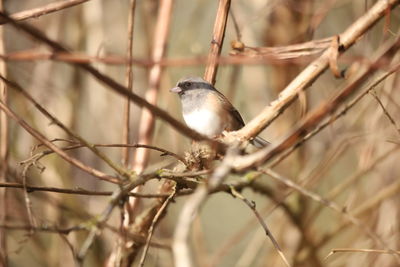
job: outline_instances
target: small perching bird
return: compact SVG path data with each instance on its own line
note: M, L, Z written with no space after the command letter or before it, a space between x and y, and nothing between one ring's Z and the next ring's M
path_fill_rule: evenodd
M235 131L241 129L245 124L240 114L223 94L216 89L212 84L199 77L189 77L179 80L176 86L169 91L179 94L182 107L182 112L185 123L191 128L202 134L212 138L219 136L225 131ZM250 142L257 147L263 147L270 143L260 137L256 137Z

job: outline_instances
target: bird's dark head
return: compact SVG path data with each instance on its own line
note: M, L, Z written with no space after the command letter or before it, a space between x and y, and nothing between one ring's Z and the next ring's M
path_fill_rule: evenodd
M215 88L209 83L205 80L199 77L188 77L180 79L177 83L175 87L170 89L171 92L178 93L181 97L185 92L189 90L200 89L204 89L215 90Z

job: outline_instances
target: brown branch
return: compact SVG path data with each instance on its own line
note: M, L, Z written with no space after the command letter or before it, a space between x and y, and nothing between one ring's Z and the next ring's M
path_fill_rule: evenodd
M158 151L162 153L161 156L165 156L166 155L171 156L182 162L183 164L187 164L186 163L185 159L181 156L171 151L158 147L149 145L137 144L92 144L93 147L120 148L118 147L125 148L125 147L132 148L144 148L153 150ZM21 164L25 164L33 160L37 161L43 157L44 156L54 153L52 150L45 150L25 160L20 162ZM66 151L86 147L85 145L74 142L71 143L76 143L76 145L73 145L65 147L60 148ZM58 141L58 139L54 140L51 140L51 142ZM68 142L72 142L70 141L68 140Z
M62 122L52 115L43 107L25 90L21 86L16 83L11 81L0 75L0 79L12 88L16 90L20 93L27 99L45 116L53 123L59 127L63 130L69 135L78 140L83 144L97 156L113 169L120 175L124 177L125 179L129 180L131 175L127 170L115 163L105 154L100 151L94 146L79 135L75 133L65 125Z
M63 228L56 226L39 226L33 227L29 225L16 225L0 224L0 228L13 231L32 231L37 232L54 233L58 234L67 235L72 232L83 231L87 231L87 227L83 225L73 226L74 227ZM127 233L128 238L140 243L145 244L146 240L144 236L135 235L131 233ZM159 248L166 249L170 249L170 246L166 244L163 244L156 242L151 241L149 245ZM113 227L109 225L104 226L111 231L118 233L118 231Z
M275 248L282 259L286 266L291 266L279 245L269 229L267 225L257 210L255 202L251 202L236 190L232 187L231 190L232 195L238 198L244 202L254 213L265 232L266 234L270 239Z
M173 0L165 0L160 2L155 30L154 33L154 44L152 54L152 59L155 61L159 61L164 57L167 43L172 12ZM155 115L147 109L145 107L142 111L140 119L140 125L138 135L138 142L145 145L151 144L153 138L155 123ZM157 104L158 93L160 89L160 84L163 68L159 65L153 65L149 72L149 87L145 94L145 100L149 103L153 105ZM149 154L149 149L138 149L135 152L132 167L133 171L141 174L148 164ZM133 197L129 202L127 209L127 215L128 221L132 222L135 216L134 212L138 204L138 202ZM139 186L136 190L140 190Z
M373 90L369 91L369 92L375 99L376 100L383 111L385 116L387 117L391 124L399 135L400 137L400 127L399 127L394 119L387 110L380 99L377 95ZM400 63L399 66L400 68Z
M219 3L216 18L215 20L213 34L210 49L208 57L207 65L204 76L204 79L214 85L218 68L218 64L217 59L221 53L224 39L227 20L228 18L230 5L231 1L229 0L219 0Z
M81 52L59 52L55 51L49 52L41 51L33 49L19 51L11 52L4 54L0 54L0 59L7 61L28 61L48 60L57 61L74 64L83 64L100 63L110 65L123 65L132 64L142 68L149 68L157 64L166 67L176 67L199 66L207 64L207 57L203 56L176 58L163 58L160 62L142 58L133 58L129 61L126 57L119 55L109 54L105 56L93 56L85 54ZM237 56L233 51L231 56L219 56L216 60L219 65L255 65L263 64L283 66L290 65L300 65L309 64L315 55L322 53L325 49L312 47L313 42L321 42L325 39L293 45L277 47L265 47L268 51L266 55L254 56L250 52L249 55ZM369 63L369 57L358 56L354 55L342 55L341 62L350 64L355 62L364 63ZM388 60L384 60L375 67L380 68L384 68ZM306 51L297 51L296 46L304 46ZM248 48L251 49L258 49L256 48Z
M158 10L157 21L154 32L152 58L155 61L159 61L165 56L173 5L174 1L172 0L162 0ZM154 113L150 112L150 110L143 108L141 113L139 130L138 135L138 142L144 145L149 145L152 141L154 133L155 121ZM152 66L149 72L149 87L145 94L145 100L152 105L156 105L160 88L163 67L158 64ZM134 154L132 166L132 170L136 173L142 173L148 164L149 156L149 150L147 149L138 148ZM125 218L124 226L128 228L133 224L137 216L137 211L140 199L138 198L130 198L125 207ZM132 265L133 261L137 254L137 249L135 249L135 243L131 245L126 245L126 249L130 251L124 255L125 265L128 266ZM136 187L134 192L140 192L141 187ZM138 231L140 232L143 228L139 227Z
M139 266L144 266L144 264L147 254L156 223L157 223L165 210L167 206L172 200L176 194L177 193L176 188L175 186L172 193L165 199L165 200L157 212L152 221L149 229L144 249L143 250L142 256L140 260Z
M106 208L104 209L100 215L96 216L95 222L92 225L89 233L82 245L77 255L77 261L82 264L82 263L94 241L95 237L100 234L106 223L110 217L114 209L126 195L138 186L142 185L153 177L158 177L154 174L150 174L148 175L143 175L139 176L136 180L124 186L117 188L113 193Z
M345 105L345 107L336 114L331 117L325 122L321 124L298 142L283 154L278 157L271 162L271 167L276 165L284 159L288 157L292 152L325 128L330 125L338 119L342 117L362 99L366 95L372 90L373 90L382 82L391 75L395 73L399 70L400 66L399 64L393 67L389 70L383 74L378 77L366 87L366 89L355 98Z
M0 182L7 182L8 165L9 145L9 137L8 118L5 112L0 111ZM8 266L7 243L7 237L5 229L0 229L0 265L6 267ZM0 190L0 224L4 224L6 220L7 214L7 195L6 190ZM7 86L4 82L0 82L0 100L4 102L4 103L8 103L8 95ZM0 54L4 54L5 52L4 27L0 27ZM6 64L3 60L0 63L0 75L6 76L7 74ZM0 0L0 10L2 13L3 9L4 1Z
M208 181L208 183L198 187L194 193L192 194L183 207L178 219L175 229L173 241L173 246L174 266L179 267L183 267L192 266L192 259L189 246L189 235L193 219L206 199L209 193L219 187L226 177L230 172L232 168L232 163L238 152L236 148L231 148L228 149L227 153L222 162L214 171Z
M347 188L351 187L350 186L358 181L368 173L375 169L379 163L381 163L385 160L389 158L393 153L399 151L400 147L397 146L389 150L375 159L362 169L358 172L355 173L347 179L345 179L339 183L336 184L335 187L331 188L327 194L328 199L333 199L335 198L342 192Z
M307 56L307 57L322 53L326 49L329 47L331 42L334 37L329 37L327 38L319 39L301 43L283 46L271 47L253 47L245 46L243 50L233 50L230 54L234 56L249 58L272 58L284 60L285 59L292 59Z
M367 65L365 69L360 71L356 77L350 80L346 86L335 95L333 99L320 104L319 106L309 113L305 119L303 119L299 125L280 141L252 154L239 157L235 165L236 169L241 170L261 165L295 144L305 136L312 130L326 117L331 114L351 96L369 76L373 73L374 69ZM397 51L400 44L400 37L397 37L397 39L393 41L388 41L380 47L380 48L373 57L372 64L381 58L390 56ZM398 70L400 64L392 67L389 73L393 73Z
M108 76L103 74L93 67L84 63L71 63L81 68L89 73L102 83L120 95L127 97L137 105L150 111L153 115L161 118L171 125L174 128L181 133L195 140L207 140L215 144L215 140L211 140L207 137L202 135L183 124L172 117L164 110L158 107L153 105L141 97L131 92L124 86L120 84ZM56 51L59 52L69 53L69 50L59 43L47 38L42 32L28 24L22 23L18 23L0 11L0 18L4 18L8 22L16 28L21 30Z
M377 165L382 162L394 153L398 151L400 147L394 147L378 157L362 169L357 172L353 174L349 177L336 184L333 188L331 188L327 194L325 194L327 199L333 200L341 193L343 192L353 184L358 181L367 174L376 169ZM311 220L316 219L324 207L320 206L313 211L309 216L308 214L309 221L307 222L311 223Z
M114 209L126 195L137 187L144 184L151 179L158 178L166 178L166 179L174 177L195 177L206 172L203 171L199 172L193 172L183 173L179 174L175 173L172 174L161 171L157 171L157 172L144 175L138 175L138 178L128 184L122 186L116 189L113 193L109 202L107 206L100 215L95 217L96 218L94 223L92 223L92 227L89 234L83 244L77 256L77 261L82 262L86 255L89 249L92 245L96 236L101 233L102 228L103 228L110 217L112 212Z
M9 15L11 16L9 17L16 21L20 21L25 20L31 18L35 18L65 9L84 3L90 1L88 0L63 0L65 1L60 1L48 4L44 6L23 11ZM3 19L0 19L0 25L7 23L7 20Z
M332 47L327 50L317 59L310 64L281 92L278 98L260 112L258 116L253 119L235 134L242 139L247 140L256 136L283 112L294 100L300 92L308 88L327 68L329 64L329 59L332 52ZM381 19L385 15L387 11L396 7L400 2L400 0L380 0L361 17L345 30L340 36L340 52L342 53L352 46L356 42L360 39L360 37Z
M370 253L389 254L395 254L400 255L400 251L388 250L370 249L364 249L346 248L338 248L336 249L331 249L330 253L325 257L325 260L329 257L336 253L341 253L345 252L350 253L358 252L365 253Z
M10 230L19 230L34 231L43 232L56 233L68 235L69 233L77 231L86 231L87 229L83 226L76 226L68 228L63 228L48 226L39 226L33 227L30 225L12 225L2 224L1 223L0 228Z
M154 47L152 53L152 59L155 61L159 61L164 57L170 25L173 2L173 0L161 1L158 14L157 23L154 33ZM155 119L154 115L146 109L143 109L141 115L138 142L144 145L149 145L152 139L155 123ZM156 104L160 87L160 83L162 72L162 67L157 64L150 69L149 76L149 88L146 92L145 98L150 104L154 105ZM133 165L133 170L139 173L142 172L147 164L149 154L149 150L137 149L135 155Z
M7 115L13 119L25 129L29 133L35 138L57 154L66 161L84 171L85 172L90 174L102 180L107 181L113 183L120 183L120 179L117 178L104 173L89 166L65 153L62 149L58 147L51 142L42 134L33 128L24 120L15 113L6 105L0 100L0 109L4 111Z
M367 201L352 211L355 216L359 217L368 212L372 212L377 209L377 206L381 204L383 200L384 200L393 196L398 196L400 189L400 182L395 182L380 191L375 194ZM317 246L321 248L327 244L332 238L336 237L339 232L345 229L350 226L350 222L346 221L341 224L334 229L330 232L326 234L317 242Z
M98 196L111 196L113 192L109 191L94 191L83 189L71 189L52 187L33 186L29 185L25 185L18 183L4 182L6 183L0 183L0 188L6 188L23 189L30 193L38 191L43 192L49 192L65 194L81 195ZM164 198L169 196L169 194L150 194L136 193L130 192L127 196L137 197L144 198Z
M29 196L26 185L27 185L27 173L29 169L32 165L29 164L29 165L24 166L22 173L22 181L24 196L25 204L29 222L31 227L36 227L36 220L32 212L32 203L29 197ZM31 231L30 234L33 234L33 231Z
M130 0L130 9L128 21L128 32L127 57L128 61L126 71L126 76L125 78L126 86L131 92L133 89L133 70L131 62L132 58L133 48L133 41L134 23L136 4L136 0ZM124 110L124 116L123 120L124 124L122 137L123 143L130 144L130 134L131 136L130 127L130 102L129 98L126 99ZM129 162L129 151L128 146L122 150L122 160L125 167L127 167Z
M291 180L277 173L270 169L259 169L259 171L268 175L274 179L285 184L287 186L295 190L317 202L318 202L327 207L341 214L349 221L354 225L358 227L362 230L377 244L385 248L386 250L387 246L384 241L359 219L347 212L346 208L340 206L334 202L322 197L319 195L306 189L295 183Z

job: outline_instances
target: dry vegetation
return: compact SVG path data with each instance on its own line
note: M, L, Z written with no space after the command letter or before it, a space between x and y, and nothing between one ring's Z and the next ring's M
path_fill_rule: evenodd
M235 0L145 0L1 0L0 31L0 165L0 266L356 266L400 266L400 90L399 0ZM248 123L243 129L219 141L209 140L183 125L177 97L168 91L179 78L188 75L204 76L231 100ZM260 134L272 144L258 151L247 146L245 154L238 152L248 139ZM212 143L226 153L211 161L210 152L202 146ZM192 144L191 139L202 141L202 145Z

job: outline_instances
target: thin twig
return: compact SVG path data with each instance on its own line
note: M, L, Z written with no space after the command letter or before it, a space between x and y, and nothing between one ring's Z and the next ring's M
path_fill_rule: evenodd
M180 161L184 164L186 165L186 163L185 159L181 156L175 153L159 147L149 145L137 144L91 144L95 147L120 148L118 147L139 148L144 148L153 150L158 151L162 153L161 156L163 156L168 155L173 157ZM54 151L50 150L44 150L46 151L41 151L40 153L32 155L31 157L27 159L20 162L20 164L24 164L29 162L32 161L37 161L43 157L44 156L54 153ZM66 151L86 147L85 145L77 143L78 142L71 142L77 144L65 147L60 147L60 149L62 149ZM54 139L50 141L54 142Z
M16 13L10 15L11 18L17 21L21 21L24 20L31 18L35 18L55 12L69 8L89 1L91 0L63 0L65 1L60 1L51 3L44 6L23 11ZM7 23L7 21L5 20L0 20L0 25Z
M70 62L80 68L81 68L89 73L106 86L121 95L127 97L136 104L141 107L148 109L154 116L158 116L168 123L179 132L195 140L207 140L212 143L216 143L217 142L193 130L171 116L164 110L150 103L146 100L130 91L124 86L115 81L110 77L103 74L93 67L88 64L79 62ZM54 50L54 51L59 52L69 53L69 50L59 43L48 38L39 30L25 23L18 23L5 14L0 11L0 18L6 19L10 24L26 33Z
M48 60L57 61L74 64L85 64L100 63L110 65L121 65L132 64L142 68L149 68L154 65L158 64L164 67L175 67L202 66L207 64L207 56L172 58L164 58L159 61L155 61L145 58L132 58L129 62L124 55L108 54L103 56L97 55L88 55L82 52L65 52L55 51L49 52L36 49L30 49L28 50L21 50L4 54L0 54L0 59L7 61L31 61ZM315 47L316 43L322 42L326 39L322 39L288 46L264 47L269 50L264 55L254 56L250 53L247 55L242 55L238 56L236 50L227 56L220 55L216 60L219 65L254 65L264 64L281 66L292 65L302 65L312 63L312 57L322 53L330 45L326 45L319 47ZM350 55L344 55L340 58L342 63L369 63L369 57ZM388 60L382 60L375 68L384 68ZM262 48L256 47L246 47L245 49L257 50ZM304 47L304 51L298 51L298 47Z
M173 174L170 174L159 171L144 175L138 175L138 178L128 184L122 186L116 189L113 193L106 208L102 212L100 215L95 217L95 221L92 225L90 232L79 251L77 260L81 263L84 259L89 249L92 245L97 234L101 232L106 223L110 217L113 210L120 202L123 199L136 187L144 184L148 181L155 178L169 178L169 174L172 177L177 177ZM187 173L188 175L183 174L185 173L179 174L183 177L188 176L196 176L200 174L204 173L204 171L198 172Z
M378 164L382 162L395 152L397 152L400 148L400 147L394 147L378 157L372 162L359 171L355 173L341 182L339 183L335 186L326 194L326 198L331 200L335 198L342 192L352 184L356 182L370 172L376 168ZM308 223L312 223L309 221L312 220L318 217L318 214L322 211L323 207L321 206L317 208L307 217L309 218Z
M111 191L94 191L83 189L72 189L52 187L34 186L17 183L5 182L7 183L0 183L0 188L6 188L25 189L28 193L37 192L49 192L65 194L79 195L100 196L111 196L113 192ZM126 196L130 196L144 198L164 198L169 196L169 194L155 194L135 193L131 192Z
M154 231L155 225L156 224L163 213L167 206L177 193L176 188L175 186L173 190L173 191L163 203L159 210L157 212L153 219L150 227L148 231L148 235L146 241L146 243L143 250L142 256L140 260L139 266L144 266L145 259L147 254L152 236Z
M327 260L328 256L329 257L336 253L350 252L351 253L357 252L366 253L370 253L389 254L396 254L400 255L400 251L388 250L370 249L364 249L346 248L337 248L335 249L331 249L330 253L323 259Z
M235 169L239 170L243 170L250 167L258 166L270 160L301 140L309 133L326 117L336 111L336 109L344 103L344 101L351 97L354 92L359 89L361 85L375 70L366 65L366 70L361 71L345 85L343 89L336 93L333 98L322 103L316 108L308 113L308 115L288 134L275 144L273 144L263 149L251 154L239 157L235 165ZM384 57L389 57L395 53L400 45L400 37L398 37L394 40L390 40L383 44L375 54L372 61L375 62ZM400 68L400 64L397 64L391 68L388 75L395 72ZM237 133L232 133L233 135L237 135ZM388 76L383 76L382 79ZM377 82L382 80L378 79Z
M373 90L382 82L391 75L397 72L400 68L400 64L397 64L389 69L388 71L382 74L375 79L356 97L348 103L338 112L316 128L308 134L301 140L284 153L277 158L271 163L271 167L275 166L284 159L288 157L293 151L299 147L305 142L334 122L338 119L342 117L352 108L366 95L372 90Z
M9 141L9 125L8 118L5 112L0 111L0 182L7 182L8 170ZM7 243L7 238L5 229L0 229L0 265L6 267L8 266ZM7 195L6 190L0 190L0 224L4 224L6 222L7 212ZM0 82L0 100L4 102L4 103L8 103L8 92L6 84L4 82ZM0 27L0 54L5 54L4 27ZM0 75L7 76L6 62L2 61L0 63ZM3 12L4 10L4 0L0 0L0 11Z
M130 173L124 168L115 163L104 153L100 151L90 143L69 128L65 125L42 106L25 90L18 84L9 80L4 77L0 75L0 79L8 85L23 95L27 99L45 116L53 123L59 127L63 130L69 135L76 139L83 144L102 160L119 174L129 181L130 178Z
M23 230L27 231L44 232L54 233L65 234L67 235L72 232L79 231L87 231L86 227L80 226L75 226L67 228L63 228L50 226L39 226L33 227L30 225L14 225L1 224L0 227L1 228L9 230Z
M152 178L158 175L152 174L144 175L140 176L134 181L120 188L118 188L114 191L108 204L101 214L97 216L95 221L92 225L89 233L78 252L77 257L77 262L82 263L94 241L95 237L100 234L106 223L110 217L113 210L120 202L124 197L136 187L141 185Z
M152 58L155 62L161 60L165 54L165 49L167 44L173 3L173 0L166 0L161 2L161 6L159 8L157 23L154 33L154 47L152 53ZM155 122L155 116L146 108L142 110L141 115L138 142L144 145L149 145L152 140ZM146 92L145 98L150 104L154 105L156 104L160 87L161 77L163 68L159 65L154 65L149 72L149 88ZM149 152L148 150L138 149L135 154L133 165L133 170L139 173L143 171L148 160Z
M372 90L368 92L376 99L374 100L376 100L383 111L385 116L388 118L391 124L399 135L400 135L400 129L397 124L396 122L390 114L383 104L380 99L375 92L375 91ZM399 65L400 67L400 64Z
M391 197L399 194L400 188L400 182L395 182L378 192L371 198L367 201L352 211L355 216L359 217L368 212L373 212L371 211L376 210L378 205L384 200ZM344 222L338 226L330 232L324 235L316 244L318 247L322 247L333 238L337 236L337 234L345 229L352 224L349 222Z
M15 113L6 105L0 100L0 109L4 111L7 115L13 119L35 138L52 150L62 158L66 161L77 167L82 170L102 180L107 181L113 183L120 183L120 179L117 178L104 173L85 164L81 161L69 155L60 148L55 145L51 142L42 134L33 128L24 120Z
M263 172L276 180L283 183L287 186L316 201L328 207L342 215L353 224L360 228L362 230L377 244L386 248L388 247L383 240L377 235L368 227L358 219L346 211L345 207L341 207L334 202L322 197L321 196L306 189L300 186L289 179L277 173L270 169L259 169L259 171Z
M165 56L168 39L171 18L172 14L173 0L165 0L160 2L160 5L158 11L156 27L155 26L153 42L154 41L152 54L151 56L154 61L159 61ZM145 145L150 145L153 139L155 123L155 114L151 112L147 108L143 108L141 113L139 130L138 135L138 143ZM145 94L145 100L152 105L156 105L160 88L163 69L162 65L154 65L150 70L148 79L149 83L149 87ZM132 166L132 170L137 173L142 173L147 166L150 154L148 149L140 149L135 150ZM130 198L126 206L125 215L126 218L125 227L129 227L129 224L133 223L136 217L135 213L139 203L140 199ZM140 186L135 188L135 192L140 192L141 188ZM127 258L131 258L128 254Z
M228 17L231 0L219 0L219 3L216 17L214 25L213 35L212 37L210 49L208 57L208 61L204 76L204 79L211 83L211 84L215 84L216 74L217 76L218 64L217 59L221 53L224 40L226 25Z
M241 200L253 211L259 222L265 231L266 235L270 238L271 241L281 258L284 262L286 266L290 267L291 266L284 254L282 250L266 224L262 217L257 210L255 202L251 202L236 190L232 187L231 190L232 195L240 199Z
M127 57L128 61L126 71L126 76L125 78L126 86L131 92L133 89L133 70L131 62L132 58L133 48L133 42L134 24L136 4L136 0L130 0L130 10L128 20L128 32ZM123 129L123 143L130 144L130 138L131 134L130 129L130 101L127 97L124 108L124 116L123 120L124 124ZM128 167L129 159L129 149L125 147L122 151L122 160L125 167Z
M192 266L192 259L188 242L189 242L189 235L193 219L206 199L208 194L219 186L230 172L232 168L232 163L238 152L236 148L229 148L222 162L214 171L206 184L199 186L186 202L179 216L175 229L173 241L173 246L174 266L179 267L183 267Z
M321 56L310 64L281 92L278 98L261 111L259 115L253 119L237 132L237 136L246 140L256 136L283 112L297 96L302 91L308 88L327 68L329 64L329 59L332 52L332 47L324 52ZM379 0L362 16L344 31L340 36L340 52L342 53L349 48L360 39L360 37L382 18L388 10L390 10L397 6L400 2L400 0Z
M25 166L24 167L22 173L22 183L23 187L25 204L27 212L29 222L32 227L32 230L35 226L36 228L36 221L33 215L32 210L32 203L29 197L28 191L26 186L27 184L27 173L29 169L29 168L33 165L29 164ZM33 234L33 231L31 231L30 234Z

